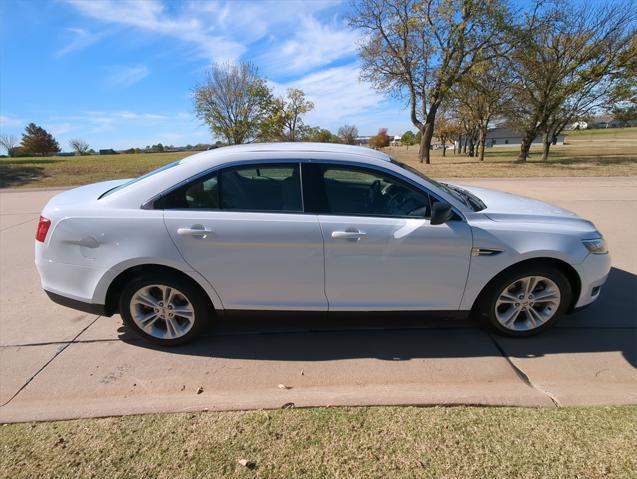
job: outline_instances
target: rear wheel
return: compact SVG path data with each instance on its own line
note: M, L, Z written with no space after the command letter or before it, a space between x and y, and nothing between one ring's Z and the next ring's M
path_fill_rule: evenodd
M552 326L567 309L572 297L572 289L568 280L560 270L547 266L535 266L522 268L503 275L494 282L486 293L480 307L480 312L497 331L510 336L528 336L536 334Z
M183 344L191 340L198 335L208 322L211 314L210 304L205 295L198 287L191 282L177 276L167 276L158 278L156 274L147 274L133 279L125 286L120 297L119 311L126 325L145 339L157 344L168 346Z

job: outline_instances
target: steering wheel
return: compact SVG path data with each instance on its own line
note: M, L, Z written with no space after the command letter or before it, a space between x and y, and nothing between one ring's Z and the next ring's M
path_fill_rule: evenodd
M401 189L390 197L388 204L392 212L401 213L402 216L426 216L426 205L421 205L421 201L419 201L419 197L410 191ZM425 211L419 212L424 209Z

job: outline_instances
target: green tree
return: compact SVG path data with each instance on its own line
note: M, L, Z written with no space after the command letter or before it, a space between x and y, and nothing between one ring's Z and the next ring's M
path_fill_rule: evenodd
M228 63L216 63L207 74L204 82L196 87L193 92L195 109L197 117L209 125L213 135L224 138L228 144L239 144L251 141L257 136L262 122L269 114L272 101L271 91L267 86L265 79L259 76L258 69L251 63L242 63L238 65Z
M460 115L470 121L472 131L478 130L479 160L484 161L486 138L488 127L495 116L502 113L505 105L509 102L511 96L509 87L511 82L507 63L502 55L490 55L487 61L478 61L472 70L462 78L454 89L453 97L461 111ZM462 128L457 131L459 137Z
M349 19L350 25L362 31L364 40L359 52L362 60L362 78L372 82L377 90L408 96L411 122L422 133L419 154L420 161L430 163L430 149L437 111L449 95L452 87L471 70L479 58L485 59L483 54L503 42L501 33L508 13L507 5L501 0L355 0L353 13Z
M302 133L302 141L314 142L325 143L339 143L340 141L339 137L332 134L329 130L318 127L305 127Z
M359 135L358 128L354 125L350 125L346 124L338 129L338 135L341 139L344 144L353 145L356 143L356 139Z
M300 140L302 132L305 127L302 116L314 108L314 103L306 99L304 92L299 89L291 88L287 90L286 97L276 98L271 99L268 106L268 114L262 121L259 127L258 139L262 141L289 141L294 142Z
M513 76L511 83L511 101L507 109L507 116L511 125L522 133L522 143L518 160L526 161L533 140L542 133L544 137L543 159L547 159L552 141L573 119L583 115L604 103L630 56L624 54L631 46L631 40L635 34L635 11L618 2L598 4L577 2L573 0L567 0L557 3L547 3L537 0L534 10L526 15L522 23L511 30L510 70Z
M415 144L416 142L416 137L412 131L411 130L407 130L401 137L401 144L406 146L410 146Z
M436 127L434 133L435 137L442 143L442 156L446 156L447 143L454 140L459 135L460 127L458 123L447 115L444 111L441 111L436 122Z
M26 127L21 142L21 148L24 153L28 154L45 156L53 153L61 152L59 145L52 135L42 128L33 123L29 123Z

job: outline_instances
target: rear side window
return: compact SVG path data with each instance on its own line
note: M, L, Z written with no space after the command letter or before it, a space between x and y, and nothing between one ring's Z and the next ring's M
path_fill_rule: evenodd
M299 164L271 164L265 165L226 168L191 182L169 193L158 201L154 207L161 209L186 209L273 212L302 212L300 173Z

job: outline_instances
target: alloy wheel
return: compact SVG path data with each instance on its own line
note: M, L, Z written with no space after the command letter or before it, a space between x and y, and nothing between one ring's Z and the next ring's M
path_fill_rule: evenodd
M556 313L560 305L561 299L560 289L555 282L548 278L541 276L528 276L516 280L502 290L495 304L495 315L497 320L504 328L514 331L528 331L536 329L551 319Z
M194 324L195 320L194 308L187 296L177 289L166 285L152 284L141 288L133 294L130 303L130 313L136 325L143 331L153 337L160 339L174 339L182 337L190 331Z

